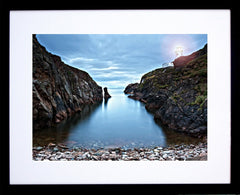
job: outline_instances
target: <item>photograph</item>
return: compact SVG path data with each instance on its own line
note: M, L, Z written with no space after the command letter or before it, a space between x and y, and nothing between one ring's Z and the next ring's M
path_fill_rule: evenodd
M10 90L9 169L10 184L52 185L125 184L229 184L231 180L231 70L231 57L230 10L180 10L47 10L11 11L9 27L10 32L9 47Z
M208 153L207 144L208 92L207 88L208 62L208 34L203 34L32 34L32 160L37 161L207 161Z

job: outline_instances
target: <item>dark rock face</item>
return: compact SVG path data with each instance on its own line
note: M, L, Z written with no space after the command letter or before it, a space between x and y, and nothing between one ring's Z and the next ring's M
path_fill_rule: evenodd
M129 94L134 94L135 90L137 90L137 89L139 85L139 83L133 83L135 84L130 84L125 88L124 93Z
M33 35L33 128L36 129L48 127L60 122L66 118L70 116L76 112L80 112L83 106L87 104L93 104L103 100L102 92L102 88L90 77L88 73L75 68L69 66L65 64L61 61L60 57L47 52L45 48L39 44L37 40L35 35Z
M104 87L104 99L108 99L112 97L111 96L108 92L107 87Z
M170 67L157 69L146 74L141 79L140 84L131 84L127 86L124 92L127 94L131 94L129 97L146 103L146 109L154 113L154 118L161 121L161 123L169 127L169 128L195 136L199 136L206 135L207 131L207 53L202 55L199 55L183 66L179 67Z

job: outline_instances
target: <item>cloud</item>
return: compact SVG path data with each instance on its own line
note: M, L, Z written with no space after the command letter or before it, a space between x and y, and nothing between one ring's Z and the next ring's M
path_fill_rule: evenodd
M164 63L170 62L174 59L175 55L173 47L177 42L182 41L187 47L185 52L191 52L203 47L207 40L207 35L198 35L150 34L96 34L62 35L49 35L36 35L42 45L44 45L50 52L60 56L65 63L85 71L88 72L99 85L116 88L117 87L125 87L130 83L139 81L142 75L159 67Z
M112 80L128 80L132 78L135 78L136 76L136 72L132 72L120 71L111 71L107 72L103 71L98 73L93 74L94 77L101 81Z
M104 68L91 68L89 69L95 71L99 71L112 70L119 69L119 67L111 66Z
M121 89L123 92L124 88L130 83L127 81L118 80L115 80L111 81L100 81L97 83L101 86L106 86L111 89Z
M75 57L77 58L73 58L69 59L69 63L80 62L90 62L94 61L94 59L81 57Z

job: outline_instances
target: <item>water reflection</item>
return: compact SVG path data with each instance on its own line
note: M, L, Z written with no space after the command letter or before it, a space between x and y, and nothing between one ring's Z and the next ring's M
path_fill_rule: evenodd
M166 145L184 144L196 144L203 140L204 139L192 137L180 132L177 132L169 128L162 124L160 120L156 120L155 121L153 112L146 110L152 117L154 121L159 127L162 131L165 136L166 140Z
M184 144L198 144L199 142L203 142L203 138L197 138L189 136L183 133L174 131L175 130L170 129L162 124L159 120L154 120L157 125L162 128L163 131L166 137L166 143L167 145Z
M110 98L106 98L105 100L104 98L104 107L107 108L107 105Z
M101 103L97 103L99 104L90 105L86 105L83 107L81 112L78 112L74 114L74 115L58 124L54 127L44 129L36 130L33 131L33 145L36 146L43 146L49 144L50 142L55 143L63 143L65 142L76 125L82 122L89 120L89 118L93 113L97 111L97 109L101 109Z
M109 90L112 96L110 99L106 100L99 104L95 105L86 105L82 110L82 112L76 114L72 117L60 124L54 128L45 129L40 131L34 131L33 136L33 142L35 146L42 145L46 145L50 143L63 143L70 147L98 148L119 147L133 148L138 147L144 147L165 146L179 141L183 142L188 141L185 136L180 136L174 132L163 129L161 124L154 120L152 114L146 111L144 103L129 98L120 91L113 91Z

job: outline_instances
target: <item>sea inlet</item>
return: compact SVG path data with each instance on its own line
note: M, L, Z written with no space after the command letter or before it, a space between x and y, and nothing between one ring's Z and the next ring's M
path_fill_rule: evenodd
M108 89L112 97L106 101L101 102L103 103L92 105L86 105L81 112L62 122L55 127L51 128L36 130L33 131L33 146L45 146L51 143L56 144L61 144L66 146L69 148L85 148L89 149L110 148L115 148L120 147L125 149L142 148L152 148L156 146L167 147L165 146L176 144L190 144L199 143L199 139L190 137L165 128L160 124L154 120L153 115L146 110L144 103L129 98L123 93L123 89Z

